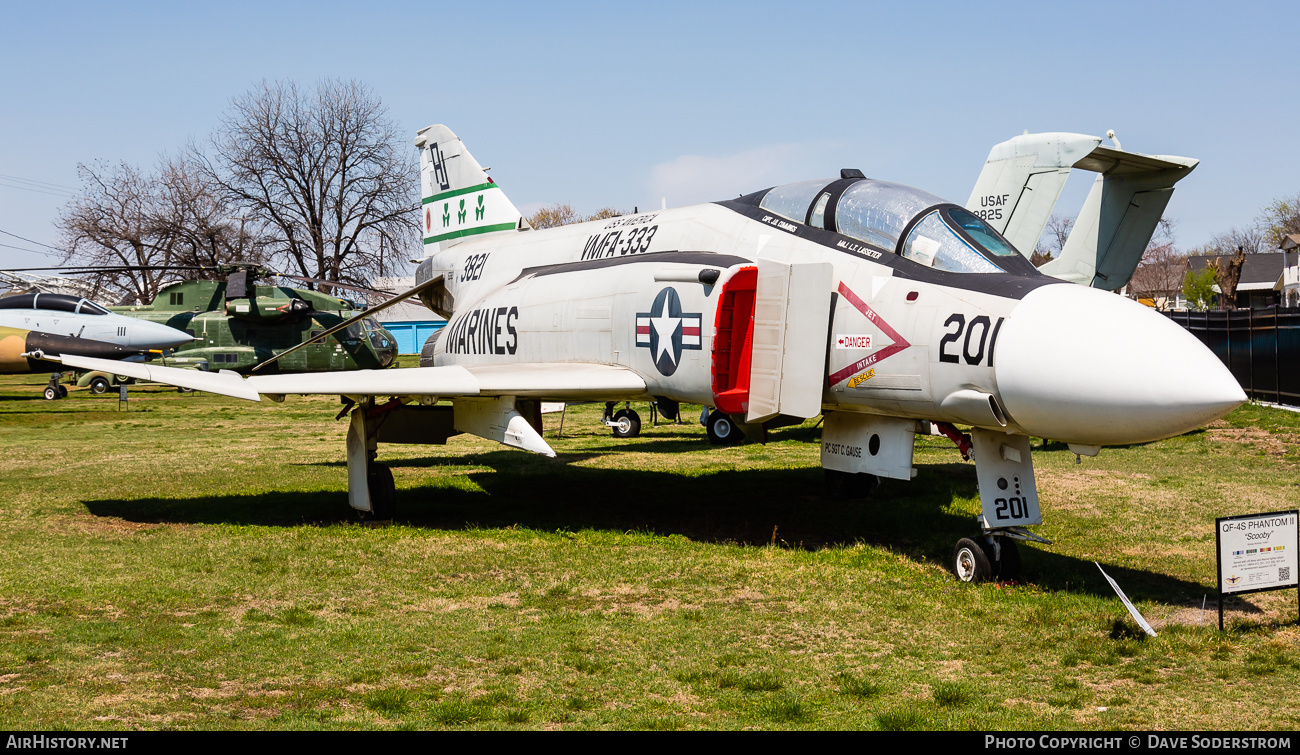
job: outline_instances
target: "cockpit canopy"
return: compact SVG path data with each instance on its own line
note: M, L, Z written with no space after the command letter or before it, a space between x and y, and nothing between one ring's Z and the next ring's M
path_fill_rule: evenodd
M86 299L63 294L47 293L26 293L0 298L0 309L35 309L97 315L105 315L110 314L108 310Z
M976 273L1024 272L1028 262L995 230L970 212L935 195L904 185L869 179L818 179L773 187L758 202L761 208L792 221L813 227L833 231L939 270Z

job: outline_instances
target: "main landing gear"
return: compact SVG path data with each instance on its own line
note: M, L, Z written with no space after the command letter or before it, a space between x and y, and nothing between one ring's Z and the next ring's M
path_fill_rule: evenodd
M370 498L370 511L357 510L357 514L360 520L364 522L392 520L395 514L396 502L396 491L394 477L389 467L372 459L368 459L367 480L367 487Z
M744 433L736 425L730 416L714 409L709 413L705 422L706 430L709 442L713 445L729 446L741 443L744 438Z
M628 406L621 410L614 412L615 402L606 402L602 423L613 429L613 436L617 438L634 438L639 436L641 425L640 416Z

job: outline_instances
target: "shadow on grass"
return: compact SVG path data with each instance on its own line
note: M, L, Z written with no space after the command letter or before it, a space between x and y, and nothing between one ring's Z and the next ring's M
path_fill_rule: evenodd
M863 542L881 546L920 561L947 563L957 539L977 532L972 518L947 511L954 498L975 498L978 490L973 464L928 464L913 482L885 480L871 500L831 501L823 497L823 471L818 468L702 472L694 475L630 469L597 469L561 464L511 451L496 451L464 457L433 457L390 461L393 468L480 465L490 469L467 473L470 486L449 478L448 484L399 489L399 523L442 531L517 526L543 531L597 530L682 535L696 541L761 546L775 540L783 547L812 549ZM279 491L253 495L95 500L84 502L91 514L134 521L275 526L319 526L355 522L344 491L326 493ZM1114 595L1092 562L1055 553L1047 546L1021 544L1026 581L1046 588L1110 596ZM1200 598L1206 587L1157 573L1106 564L1102 565L1132 599L1178 603ZM565 454L567 462L600 454Z

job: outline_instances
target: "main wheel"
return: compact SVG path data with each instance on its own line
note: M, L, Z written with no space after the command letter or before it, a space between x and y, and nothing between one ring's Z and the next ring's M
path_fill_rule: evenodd
M680 413L680 402L663 397L658 397L655 402L658 412L666 419L670 421L676 421Z
M990 561L983 547L975 541L969 538L961 538L954 549L953 562L954 572L960 581L971 583L984 582L993 577L993 571Z
M107 393L111 386L108 380L102 376L96 376L90 381L89 386L91 393L99 395Z
M52 385L49 385L44 389L43 394L44 399L49 400L56 400L61 398L58 388Z
M395 482L391 471L387 466L377 463L371 463L367 480L369 493L371 501L371 508L369 512L357 511L363 521L377 521L390 520L394 517L396 500Z
M58 385L59 398L66 398L68 395L68 391L67 387L63 385Z
M617 424L613 427L613 436L617 438L634 438L640 435L641 421L638 414L634 411L629 409L618 410L613 416L612 421Z
M734 445L740 442L744 437L743 432L739 429L728 415L715 410L709 414L706 427L708 437L711 444L716 445Z

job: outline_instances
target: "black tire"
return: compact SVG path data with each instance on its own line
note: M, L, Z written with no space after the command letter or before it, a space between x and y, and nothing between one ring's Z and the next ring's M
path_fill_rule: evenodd
M728 415L715 410L708 415L706 429L709 441L714 445L735 445L741 442L745 436Z
M618 410L613 416L612 421L617 424L613 427L613 436L617 438L634 438L639 436L641 425L641 421L638 414L634 411L629 409Z
M67 387L63 385L59 385L58 388L59 394L59 398L66 398L68 395L68 391Z
M56 400L61 398L60 392L55 386L49 385L43 390L43 396L45 400Z
M1022 576L1021 557L1016 542L1008 537L1000 537L1001 560L995 566L999 580L1004 581L1020 581Z
M93 394L100 395L107 393L111 386L108 380L105 377L97 376L90 381L89 386L90 390Z
M363 521L381 521L394 519L396 500L395 482L390 469L383 464L371 463L368 475L368 489L371 500L371 508L370 512L358 511L358 514Z
M952 562L954 573L960 581L970 583L978 583L990 580L993 576L993 570L986 550L981 544L969 538L962 538L957 544L954 550Z

